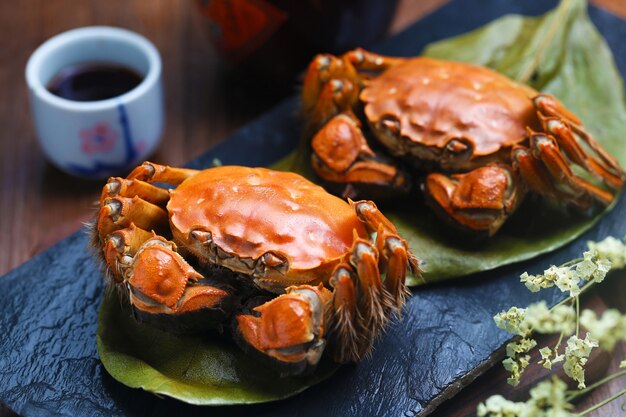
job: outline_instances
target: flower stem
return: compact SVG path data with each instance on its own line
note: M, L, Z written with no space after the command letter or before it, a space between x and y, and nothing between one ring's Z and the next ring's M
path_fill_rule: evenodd
M608 376L596 382L581 390L577 390L569 391L570 395L567 396L567 401L571 401L571 400L589 392L602 385L612 380L620 377L626 375L626 370L624 370Z
M585 259L581 257L579 258L573 259L567 262L566 262L559 267L565 267L570 266L574 264L578 263L584 260Z
M563 331L561 331L559 338L554 348L555 354L556 356L558 352L558 349L560 346L564 336L565 332Z
M576 336L578 339L580 327L580 305L579 296L577 296L575 297L576 317Z
M626 389L623 390L606 399L599 403L594 405L586 410L582 412L577 414L577 416L583 416L590 413L603 406L607 404L625 394L626 394Z

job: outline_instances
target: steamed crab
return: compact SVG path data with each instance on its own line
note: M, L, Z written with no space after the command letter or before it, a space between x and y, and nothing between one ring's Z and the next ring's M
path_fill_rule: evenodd
M405 279L408 268L418 273L418 262L392 224L370 201L345 202L296 174L265 169L233 166L216 167L201 171L163 166L146 162L125 178L111 177L103 189L94 235L94 241L113 284L126 296L139 320L186 330L202 330L221 325L233 315L232 325L236 338L243 347L283 365L287 373L299 373L316 365L328 341L338 362L357 361L366 354L391 317L399 313L404 304L406 294ZM262 291L275 294L267 301L242 310L241 303ZM166 183L177 187L170 190L152 183Z
M587 213L596 203L605 207L613 200L614 191L623 186L625 175L617 161L603 149L585 129L580 120L552 96L538 92L484 67L423 57L407 58L386 57L357 49L340 56L319 55L309 64L302 93L304 111L312 141L312 166L319 177L327 182L347 185L347 194L387 191L404 192L410 187L411 177L396 165L398 160L408 161L426 174L421 185L427 201L443 218L464 229L493 235L518 206L529 190L563 206L571 205ZM372 143L382 144L384 152L373 150ZM383 156L387 152L397 160Z

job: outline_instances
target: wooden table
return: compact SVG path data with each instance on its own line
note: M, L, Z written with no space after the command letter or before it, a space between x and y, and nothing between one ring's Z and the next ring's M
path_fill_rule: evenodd
M24 68L30 53L40 44L53 35L72 28L91 25L110 25L128 28L146 36L157 46L163 58L167 122L163 141L159 151L151 159L167 164L180 165L224 140L230 133L267 109L277 100L276 95L259 88L260 94L248 94L227 81L228 67L218 57L209 44L192 2L143 1L139 0L120 2L54 0L32 0L21 2L0 2L0 88L3 94L0 105L0 229L0 276L79 228L91 218L102 185L101 181L78 180L60 172L46 162L37 144L29 110L27 91L24 82ZM501 367L495 367L446 405L436 416L473 415L476 403L494 392L508 393L501 382L505 375ZM390 31L394 33L447 2L443 0L401 0ZM621 0L594 0L593 3L626 18L626 4ZM605 408L595 415L618 415L623 412L617 401L612 408ZM600 390L585 399L585 403L596 402L607 393ZM626 356L622 345L613 361L613 366ZM12 412L0 406L0 417L15 416ZM618 383L608 388L616 392Z

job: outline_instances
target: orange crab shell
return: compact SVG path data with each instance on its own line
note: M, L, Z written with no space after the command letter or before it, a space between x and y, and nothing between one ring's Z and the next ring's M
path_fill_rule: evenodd
M539 129L536 111L531 99L538 94L534 89L515 82L491 69L457 62L442 61L418 56L385 71L379 76L371 80L360 96L365 105L365 113L375 130L385 117L391 116L399 121L400 136L405 145L410 147L419 144L429 148L444 149L453 138L472 143L474 157L490 155L524 140L527 134L526 128ZM403 144L389 143L390 149ZM384 133L380 139L386 139Z
M171 197L167 206L174 238L200 259L207 258L206 249L194 242L191 232L197 230L210 232L212 241L225 255L235 260L229 267L248 274L254 262L269 253L286 262L288 268L283 268L281 273L267 274L267 279L261 279L261 285L267 288L271 281L278 282L282 288L290 284L319 282L320 277L330 275L321 272L331 271L334 267L351 248L356 234L360 237L368 236L367 231L356 215L354 209L344 201L327 193L324 189L295 174L264 169L233 166L226 166L203 171L186 180L171 192Z

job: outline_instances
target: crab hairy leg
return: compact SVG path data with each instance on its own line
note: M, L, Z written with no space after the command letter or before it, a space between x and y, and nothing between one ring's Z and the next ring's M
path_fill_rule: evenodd
M551 201L558 201L563 200L567 197L565 193L558 189L553 182L547 169L540 161L533 157L530 149L516 144L512 149L511 154L512 166L515 172L519 174L528 188L542 195Z
M308 68L302 92L303 109L306 116L307 125L306 129L313 137L312 144L313 152L311 156L314 171L323 179L332 183L347 184L344 194L351 194L354 198L361 190L354 189L353 185L364 188L365 193L379 196L405 194L410 187L409 177L383 156L377 154L369 147L361 129L361 123L354 114L359 104L358 96L362 85L362 77L354 67L351 61L360 62L365 59L364 51L356 50L351 54L346 54L340 58L330 55L318 55L311 63Z
M115 177L111 177L103 188L100 199L101 205L105 199L120 196L139 196L144 200L150 203L163 207L169 200L169 192L165 189L137 179L131 179Z
M323 125L334 116L342 112L351 111L355 106L358 100L359 87L348 79L334 78L322 86L318 96L317 97L315 103L312 103L307 114L308 128L312 129L316 129Z
M109 275L130 300L137 318L157 324L172 325L173 329L193 330L196 322L222 323L236 301L236 297L226 288L216 287L195 270L177 251L176 245L157 233L169 233L169 219L164 207L169 200L169 191L151 184L146 181L178 183L197 172L192 170L182 170L146 163L133 170L129 178L111 178L103 189L100 209L94 234L94 246L100 247ZM163 316L185 316L180 320L163 320ZM204 323L197 328L208 327Z
M148 202L137 196L133 197L123 197L106 198L101 205L97 221L97 232L100 239L104 239L108 235L114 231L128 227L133 223L144 229L162 232L168 230L168 216L166 211L162 208L154 204Z
M378 252L372 243L363 239L356 239L351 250L349 258L349 263L353 268L358 279L357 284L357 308L359 312L358 316L361 320L360 327L363 333L363 340L364 345L358 351L369 352L374 340L381 335L384 328L390 318L388 314L387 302L390 298L389 294L382 284L380 273L378 266Z
M312 142L312 151L311 159L313 168L317 175L324 180L335 183L342 183L359 184L365 187L372 188L376 187L398 193L406 192L409 188L409 178L392 163L375 154L368 145L361 129L360 123L352 112L345 112L335 116L314 135Z
M614 198L613 194L580 177L573 172L570 166L569 162L561 151L555 138L546 134L538 133L533 133L530 138L530 144L533 156L542 162L547 169L556 187L564 193L567 197L564 203L571 203L580 207L584 207L589 206L589 199L596 201L605 206L610 204ZM534 190L540 193L542 190Z
M572 162L582 167L612 189L620 189L624 184L624 172L620 170L618 166L607 165L603 159L595 157L584 150L577 140L577 136L566 123L558 119L552 118L545 118L542 120L545 132L551 134L556 140L564 152Z
M233 323L235 338L244 351L252 352L270 359L281 367L286 374L300 374L316 366L325 348L326 320L325 316L328 305L331 301L331 292L322 285L316 286L300 285L287 288L285 293L261 305L255 307L248 313L237 314Z
M109 272L107 276L113 277L114 283L123 283L126 272L133 258L143 243L151 238L156 236L155 234L139 228L133 223L127 228L117 230L106 236L102 244L102 253Z
M353 107L357 103L360 86L359 76L356 70L348 61L329 54L321 54L316 56L308 66L304 81L302 92L303 109L310 124L315 128L322 124L335 114Z
M428 203L441 218L448 221L452 221L455 225L467 230L482 232L490 236L496 233L509 216L515 211L523 197L524 189L520 186L511 166L504 164L495 164L475 169L466 173L449 175L438 173L429 174L426 178L424 184L424 190Z
M569 111L557 100L553 96L546 94L539 94L532 100L537 109L538 113L544 117L553 117L561 120L567 125L580 141L586 144L589 148L595 152L598 159L598 163L607 171L620 178L623 182L626 176L618 161L603 148L583 126L581 121L573 114ZM559 136L558 132L552 132L549 128L545 131Z
M350 200L349 202L370 233L377 232L376 246L380 254L379 269L386 272L384 283L386 289L391 296L391 309L394 313L399 314L408 294L408 290L405 285L407 269L419 277L421 273L418 259L410 250L406 241L399 236L396 228L390 220L386 218L373 202L369 201L354 202Z
M405 293L401 297L401 304L398 308L394 302L394 296L389 293L388 286L383 286L379 265L379 254L377 249L370 241L359 238L355 235L354 243L347 257L348 263L339 265L330 281L335 290L329 321L332 323L332 335L335 342L334 352L335 360L339 362L358 361L371 352L374 342L383 332L394 312L399 312L403 305ZM391 277L391 281L395 281L401 292L406 292L404 282L399 279L406 274L408 259L404 265L404 273L400 272L397 277ZM399 259L393 259L391 263L396 263Z
M334 347L333 355L336 362L340 363L355 362L365 355L366 352L361 350L364 345L362 338L364 333L361 328L363 321L360 317L357 307L357 292L354 275L352 268L348 263L340 263L335 269L329 282L333 289L333 296L328 315L328 334L332 336Z

